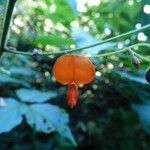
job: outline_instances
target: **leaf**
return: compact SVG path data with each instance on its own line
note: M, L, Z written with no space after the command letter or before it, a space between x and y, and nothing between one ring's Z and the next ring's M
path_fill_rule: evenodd
M49 17L54 21L56 22L60 22L66 25L67 27L75 18L75 16L72 10L72 9L68 3L67 0L60 0L62 1L58 0L55 0L55 3L57 7L56 6L56 11L53 15L53 13L49 13ZM63 14L62 12L63 9Z
M131 105L133 110L137 113L141 122L143 126L145 131L148 133L150 133L150 103L146 103L144 104L133 104Z
M36 72L31 69L27 68L23 67L25 68L21 67L14 66L10 68L9 71L13 74L15 74L25 76L31 76L35 75Z
M77 45L79 48L94 44L99 43L97 42L101 42L93 36L86 32L85 32L78 28L72 28L72 33L73 37L75 40L77 44ZM89 48L86 49L81 52L84 54L97 54L102 51L116 46L117 44L118 43L108 42L110 43L106 43L95 47Z
M136 86L133 84L133 87L131 84L131 89L132 87L133 91L135 91L136 95L144 102L146 102L144 103L150 102L150 97L149 88L147 88Z
M64 110L59 108L59 107L53 105L47 104L33 104L28 107L25 112L25 116L27 120L27 123L31 126L36 128L36 130L41 132L48 133L55 131L66 138L71 141L74 146L76 146L76 143L72 134L68 126L67 125L69 121L69 119L68 115Z
M24 102L28 102L32 103L35 102L39 103L47 101L50 99L55 97L56 95L56 93L51 91L52 92L48 91L50 92L43 92L38 90L32 89L26 89L23 88L16 90L16 93L20 100Z
M144 75L144 71L141 70L136 72L130 72L124 71L120 72L122 71L117 71L117 73L121 75L121 77L128 79L130 81L136 82L142 84L148 85L147 81L145 79Z
M8 132L21 123L23 118L22 117L21 109L20 105L21 107L20 103L15 100L16 99L11 98L7 98L6 100L5 98L6 105L5 107L1 107L0 110L0 133Z
M26 120L29 125L37 130L37 131L47 133L56 132L60 134L62 136L66 138L71 141L73 145L76 146L76 143L69 127L68 126L69 121L69 117L67 113L62 109L56 106L48 104L33 104L29 105L22 103L24 102L19 102L16 100L12 98L5 98L6 103L6 107L2 107L0 110L0 133L8 132L21 123L23 119L23 115L25 116Z
M52 35L52 34L47 36L43 35L40 35L33 39L35 40L31 41L33 45L37 46L39 44L46 45L50 44L48 45L60 46L69 45L74 43L73 39L69 37L65 38L60 35L54 34L56 35Z
M10 83L22 85L26 87L30 87L30 84L22 80L17 79L8 75L1 73L0 74L0 83L2 84L6 84Z

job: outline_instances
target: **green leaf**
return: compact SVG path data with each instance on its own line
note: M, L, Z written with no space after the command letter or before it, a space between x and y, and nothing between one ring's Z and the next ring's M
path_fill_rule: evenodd
M21 123L23 118L22 117L21 108L22 108L20 103L15 100L16 99L11 98L7 98L6 100L5 98L6 104L6 106L5 107L1 107L0 110L0 133L8 132Z
M13 66L8 70L14 75L18 75L27 76L32 76L36 74L36 72L31 69L23 67L25 68L22 67L14 66Z
M138 114L139 118L139 119L141 122L145 131L150 134L150 103L146 103L144 104L133 104L131 105L133 110Z
M22 80L18 79L15 78L5 74L0 73L0 83L3 84L9 84L7 83L11 84L15 84L22 85L26 87L30 87L30 84Z
M43 92L38 90L32 89L26 89L23 88L16 90L16 93L20 100L24 102L28 102L32 103L35 102L39 103L47 101L50 99L55 97L56 95L56 93L51 91L47 92Z
M23 115L24 115L26 119L28 124L32 127L36 129L37 131L47 133L56 132L60 134L62 136L66 138L75 146L76 146L76 143L69 127L68 126L69 121L69 117L67 113L62 109L56 106L48 104L36 104L28 105L24 103L18 101L12 98L7 98L5 99L6 103L6 106L1 108L0 109L0 133L8 132L21 123L23 119Z
M68 126L67 125L69 121L69 119L68 115L64 110L59 108L59 107L53 105L47 104L36 104L28 106L25 112L25 116L27 120L27 123L33 127L35 127L36 130L41 132L48 133L55 131L57 132L64 137L71 141L74 146L76 146L76 143L72 134Z
M132 83L130 87L134 90L132 91L135 91L136 95L145 103L150 102L150 97L149 88L145 87L136 86L133 84L132 86Z
M140 70L140 71L133 72L121 71L123 72L119 71L117 71L115 72L121 75L121 77L128 79L130 81L136 82L140 84L147 85L148 85L147 81L145 79L144 75L144 71Z
M32 41L31 42L33 45L38 46L36 45L41 44L45 46L45 45L49 45L60 46L69 45L74 43L73 39L68 37L66 38L60 36L62 35L58 35L54 34L56 35L52 35L44 36L46 35L41 35L37 37Z

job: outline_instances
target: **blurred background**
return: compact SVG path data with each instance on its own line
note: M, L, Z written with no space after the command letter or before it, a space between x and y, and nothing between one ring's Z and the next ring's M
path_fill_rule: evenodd
M53 65L58 56L29 56L4 53L1 58L0 73L0 101L7 103L0 107L0 149L3 150L63 150L141 150L150 150L150 86L144 77L145 71L149 64L143 60L139 69L135 68L132 63L130 54L127 52L102 58L91 58L96 68L95 80L87 85L79 87L79 99L75 108L71 109L67 106L66 99L66 94L67 86L62 85L55 81L52 72ZM87 46L129 31L134 29L138 29L145 25L150 23L150 0L25 0L18 0L14 8L12 20L10 26L7 44L9 46L14 47L18 50L26 52L32 52L36 49L42 52L56 52L68 49ZM150 39L150 30L144 31L126 38L122 38L115 41L106 43L96 47L86 49L77 53L84 54L93 55L125 47L136 43L145 42L149 43ZM138 47L138 53L150 59L150 49ZM3 3L0 4L0 14L3 15Z

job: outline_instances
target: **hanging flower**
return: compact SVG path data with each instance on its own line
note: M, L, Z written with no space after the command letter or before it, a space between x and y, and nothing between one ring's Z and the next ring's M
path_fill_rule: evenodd
M57 59L53 67L53 74L56 80L61 83L65 85L68 84L67 99L68 105L72 108L76 105L78 97L78 85L81 84L86 84L90 82L94 79L95 74L95 70L94 66L90 60L89 58L80 55L76 55L68 54L62 56Z

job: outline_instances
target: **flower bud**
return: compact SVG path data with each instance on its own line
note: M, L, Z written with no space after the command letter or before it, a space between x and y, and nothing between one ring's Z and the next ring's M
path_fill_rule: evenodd
M145 76L145 78L148 82L150 85L150 66L149 66L146 71Z
M33 49L32 54L32 56L37 56L39 53L40 52L36 49Z
M139 68L140 67L140 63L141 63L138 57L134 56L132 58L132 63L135 68Z

